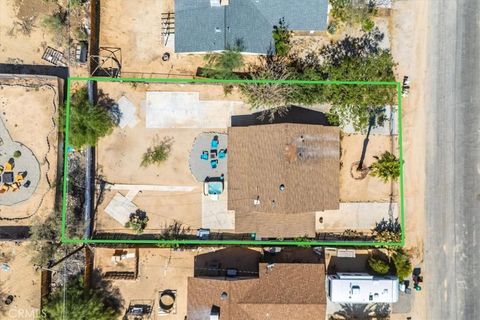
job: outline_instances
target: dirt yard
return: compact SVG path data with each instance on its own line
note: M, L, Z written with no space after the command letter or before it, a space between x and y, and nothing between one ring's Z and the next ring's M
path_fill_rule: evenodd
M135 115L138 120L134 127L116 128L112 134L99 142L97 149L97 162L98 174L102 176L105 181L118 184L192 187L192 191L184 192L175 192L143 191L137 194L133 201L139 208L146 211L150 220L145 232L155 232L171 224L176 220L193 229L201 228L202 218L202 192L203 184L195 180L189 168L189 156L195 139L201 132L225 132L227 128L147 128L145 100L147 91L178 92L198 92L201 100L216 100L239 101L238 92L225 97L222 86L218 85L153 84L109 83L101 83L99 87L101 91L116 101L123 96L127 97L135 107ZM172 138L172 146L169 158L163 163L146 167L141 166L142 156L153 143L166 137ZM121 224L106 214L104 210L117 191L113 190L106 192L103 200L98 209L96 224L96 231L127 231ZM250 113L248 106L241 105L235 109L235 114ZM125 196L128 190L120 190L121 194Z
M4 263L8 265L9 271L0 270L0 289L1 287L0 297L1 301L0 306L0 318L3 320L34 319L38 314L40 306L40 293L41 289L40 276L40 272L36 272L31 262L31 253L26 243L16 244L13 242L0 242L0 264ZM15 296L11 305L5 305L4 301L9 294Z
M1 222L5 224L31 224L31 218L41 218L47 215L53 210L55 198L55 191L53 187L56 180L57 152L57 120L59 99L58 94L58 81L54 78L24 78L17 80L6 78L0 78L0 115L12 139L21 143L32 150L40 165L40 180L32 197L21 203L11 206L0 206L0 217L6 219Z
M124 300L123 316L130 302L134 300L149 300L153 305L153 310L151 319L183 320L186 315L187 301L187 278L194 276L194 258L200 253L207 252L207 248L181 251L173 251L170 249L158 249L140 249L139 254L139 271L137 280L116 280L112 281L112 285L118 288ZM158 316L159 298L159 291L168 290L176 290L176 313L162 316ZM95 258L95 268L102 269L111 268L111 257L114 251L113 249L96 248L95 255L100 257L100 259Z
M44 17L55 9L55 4L50 2L31 0L5 0L0 2L0 63L30 64L38 64L49 65L49 63L41 59L43 52L48 45L52 45L53 39L51 35L42 28L41 24Z
M343 135L341 142L341 150L340 189L340 202L389 202L392 191L392 185L388 183L386 184L378 178L367 175L363 179L357 180L352 175L352 164L360 160L364 140L365 136L359 134ZM378 156L387 151L391 152L392 144L392 140L390 136L378 135L371 135L369 139L369 143L367 148L364 165L368 168L375 160L372 156ZM395 199L398 194L398 183L393 183L393 192ZM396 137L393 142L394 148L394 154L398 155L397 147L398 143Z

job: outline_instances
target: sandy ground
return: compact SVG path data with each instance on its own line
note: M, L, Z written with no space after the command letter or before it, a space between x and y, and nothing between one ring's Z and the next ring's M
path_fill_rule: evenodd
M40 289L41 291L40 272L35 271L30 261L31 257L31 253L27 247L27 243L16 244L13 242L0 242L0 263L7 263L10 268L8 272L0 270L0 296L2 300L0 304L0 318L4 320L29 319L33 320L38 312L40 305ZM7 307L3 302L6 295L13 295L14 299L13 303Z
M57 159L57 128L54 124L53 118L56 122L58 101L57 93L58 81L52 78L47 79L27 79L11 81L11 80L0 79L0 116L4 122L13 140L23 143L32 150L40 165L41 174L40 181L32 197L24 202L13 206L0 206L0 217L8 219L30 217L42 217L50 213L54 206L55 191L50 187L49 182L55 184ZM31 220L23 220L15 221L3 220L1 224L28 224Z
M184 227L189 228L194 231L202 226L202 192L200 186L196 191L188 192L167 192L143 191L134 198L133 202L137 207L146 212L149 219L146 229L144 231L145 234L152 233L157 234L176 221L181 223ZM96 219L95 230L98 232L121 232L134 233L125 228L118 222L107 214L104 210L118 190L106 191L103 202L99 205ZM127 191L120 191L120 194L126 195Z
M200 92L200 100L239 100L238 92L225 97L222 86L214 85L143 84L133 85L129 83L101 83L99 88L113 99L117 100L124 94L137 108L136 115L139 121L134 128L116 128L111 135L100 140L97 150L97 162L98 174L102 175L105 180L112 183L184 186L191 186L196 188L191 192L172 193L168 192L143 191L136 196L133 201L138 207L147 212L150 220L145 232L157 232L175 220L194 230L202 226L202 184L195 180L189 169L189 156L194 140L200 133L208 131L225 132L227 128L207 129L154 129L145 127L145 111L144 104L146 91L177 91ZM143 154L154 141L165 137L171 137L173 141L171 153L168 159L162 164L145 167L140 166ZM117 191L110 191L105 194L104 200L99 207L96 223L96 231L127 231L118 222L105 213L104 209ZM238 113L249 113L248 106L239 107ZM127 191L120 191L125 195Z
M50 63L41 59L43 52L48 45L53 46L53 40L50 34L44 30L41 24L44 17L55 9L55 4L43 1L31 0L4 0L0 2L0 63L7 63L36 64L50 65ZM22 25L23 21L31 21L33 27L30 32L26 32Z
M124 300L124 309L125 311L131 301L140 299L145 300L150 300L154 304L154 308L151 319L183 320L186 315L187 307L187 278L194 276L194 259L197 254L207 252L206 249L198 249L182 251L173 251L169 249L162 249L140 249L139 256L139 272L137 280L116 280L112 281L113 286L118 288ZM169 289L177 291L176 306L177 311L175 315L158 316L158 292ZM102 256L102 264L97 264L98 260L96 259L95 268L101 269L110 267L111 263L109 259L114 250L97 248L94 254Z
M386 184L378 178L367 175L363 180L355 180L351 174L351 166L354 162L359 161L361 154L365 135L355 134L350 135L344 135L341 140L341 148L342 152L341 156L340 183L340 202L386 202L390 201L391 188L391 184ZM370 136L364 163L368 168L375 160L372 156L377 156L386 151L391 151L392 139L390 136L378 135L372 135ZM398 183L394 183L394 195L398 194ZM396 147L397 143L396 137L393 142ZM394 154L398 153L395 146Z
M424 253L425 221L425 142L426 137L424 99L425 94L423 84L425 80L426 64L426 59L427 5L428 1L422 0L413 0L409 1L398 1L394 3L392 33L393 37L392 46L392 52L395 60L398 64L397 71L397 78L400 79L407 74L411 80L409 97L403 98L403 146L405 163L404 168L405 215L406 225L406 242L407 248L413 248L413 262L414 266L422 265ZM424 284L422 292L415 292L415 299L412 312L413 319L426 319L426 310L427 306L426 295L428 291L428 284Z

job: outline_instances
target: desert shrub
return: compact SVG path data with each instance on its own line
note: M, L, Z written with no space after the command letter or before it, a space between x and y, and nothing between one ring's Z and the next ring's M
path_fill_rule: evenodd
M84 28L80 26L74 29L74 36L75 40L80 41L87 41L88 39L88 34Z
M385 243L397 243L401 242L401 231L402 233L400 222L399 224L398 219L391 219L387 220L383 219L377 223L375 227L372 231L375 241Z
M63 32L66 27L68 20L68 12L60 8L56 11L50 15L44 17L43 21L42 22L42 26L44 27L52 33L58 34Z
M396 156L388 151L386 151L380 156L374 156L376 162L371 165L369 169L370 169L370 175L376 177L377 177L386 183L390 181L397 181L400 175L400 165L401 167L400 161Z
M389 263L379 258L371 257L370 257L368 261L368 264L370 268L374 273L382 275L389 273L390 267Z
M278 25L274 25L272 33L275 47L275 54L279 56L287 56L290 50L291 46L290 41L291 33L287 26L286 26L284 18L281 18Z
M86 290L82 276L78 276L70 279L62 288L57 288L52 294L49 299L44 301L44 305L39 315L39 320L72 319L84 319L109 320L118 318L119 312L110 306L107 302L104 295L100 291L90 290Z
M210 53L205 56L204 59L206 63L204 67L201 70L201 75L205 77L216 79L239 79L236 73L243 65L243 58L241 54L241 47L242 46L238 45L227 49L220 53Z
M104 106L94 105L89 102L86 88L84 87L73 94L70 106L70 125L69 144L75 148L80 149L86 145L94 146L100 138L106 136L112 132L115 125L114 117L108 109ZM63 107L60 118L60 130L65 131L65 117L66 111Z
M149 147L142 157L141 166L145 167L154 164L159 164L167 160L170 154L173 141L173 139L169 137L165 137L161 142L157 144L152 147Z
M364 32L368 32L370 31L374 28L375 24L369 17L362 22L362 29Z
M139 234L143 233L143 232L146 227L149 220L145 212L141 210L137 210L137 211L131 214L129 220L126 225L127 228L130 228Z
M412 266L408 255L403 252L404 251L399 250L392 256L392 260L395 267L395 271L400 281L402 281L409 276L412 272Z
M22 155L21 152L22 151L16 150L13 154L14 158L18 158Z
M365 21L370 20L376 15L378 11L376 7L375 0L362 0L358 1L348 0L329 0L332 7L331 14L335 22L341 23L352 26L357 25L363 25Z

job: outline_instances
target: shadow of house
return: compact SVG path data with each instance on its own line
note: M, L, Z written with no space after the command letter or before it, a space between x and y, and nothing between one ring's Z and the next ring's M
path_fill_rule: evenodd
M202 254L195 257L194 264L194 277L219 277L223 278L227 277L227 270L232 271L236 273L236 278L247 278L258 277L259 265L261 254L257 251L241 247L233 247L213 252Z
M246 126L267 124L290 123L306 124L319 125L330 126L327 120L326 116L323 112L317 111L310 109L297 106L291 106L285 116L281 117L275 117L271 123L268 118L269 117L264 117L262 121L262 111L250 114L233 116L231 118L231 127L239 127Z
M261 260L269 264L278 263L298 263L307 264L324 263L324 257L320 254L311 248L283 247L279 253L272 253L265 251L263 256Z
M327 267L327 274L332 274L340 272L369 272L368 267L368 260L370 256L369 254L356 254L355 258L342 257L334 256L330 258L330 261Z

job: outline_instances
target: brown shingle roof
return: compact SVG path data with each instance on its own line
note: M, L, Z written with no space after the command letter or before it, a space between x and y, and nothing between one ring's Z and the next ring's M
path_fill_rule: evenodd
M220 307L220 320L226 320L287 319L325 319L326 302L325 291L325 271L324 264L276 264L268 271L266 263L261 263L259 278L244 280L223 280L203 278L188 278L188 287L187 318L191 320L203 320L209 319L211 309L213 305ZM229 296L224 301L220 299L221 292L226 292Z
M317 125L291 124L287 123L241 127L232 127L228 129L229 143L228 169L229 173L228 192L228 208L237 212L255 212L296 213L339 209L339 156L340 150L339 131L338 127L329 127ZM254 200L258 198L261 204L254 205ZM281 185L285 185L284 191L279 190Z

